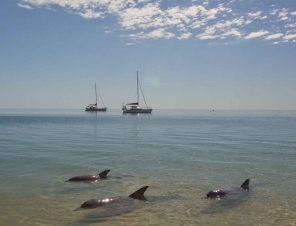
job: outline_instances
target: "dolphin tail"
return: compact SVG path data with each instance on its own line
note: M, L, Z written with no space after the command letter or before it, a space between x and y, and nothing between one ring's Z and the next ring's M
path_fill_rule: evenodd
M144 195L145 192L149 186L144 186L146 187L143 187L138 190L130 195L129 197L135 199L142 200L146 200L145 196Z
M100 178L102 178L106 179L107 178L107 174L108 174L110 170L106 170L98 174Z
M249 184L250 180L248 177L248 180L247 178L241 186L241 188L248 189L249 188Z

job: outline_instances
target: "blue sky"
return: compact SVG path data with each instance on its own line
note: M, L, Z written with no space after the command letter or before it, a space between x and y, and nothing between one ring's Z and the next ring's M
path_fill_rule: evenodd
M0 108L33 108L84 109L86 105L94 102L94 84L96 83L107 108L120 109L123 102L134 101L136 89L136 72L139 71L139 77L148 105L156 109L229 109L252 110L296 110L296 0L282 0L181 0L57 0L5 0L0 2Z

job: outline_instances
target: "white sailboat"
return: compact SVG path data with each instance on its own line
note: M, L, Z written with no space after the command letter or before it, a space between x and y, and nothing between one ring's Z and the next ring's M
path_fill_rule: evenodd
M106 111L107 109L105 106L101 96L100 94L100 97L104 106L103 108L98 108L97 105L97 94L96 83L95 85L96 101L96 103L94 104L89 104L85 109L85 111Z
M122 106L123 113L151 113L153 109L152 108L147 106L146 102L141 86L140 87L142 95L146 105L146 107L140 106L139 103L139 86L138 75L138 71L137 73L137 102L133 103L126 103L128 104Z

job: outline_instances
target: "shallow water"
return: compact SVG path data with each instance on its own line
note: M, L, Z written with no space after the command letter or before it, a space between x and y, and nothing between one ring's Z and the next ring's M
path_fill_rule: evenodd
M78 110L0 110L0 170L2 178L0 189L0 225L166 225L296 225L296 198L294 194L296 186L296 111L226 111L154 110L152 114L132 115L124 115L118 110L111 110L106 112L90 113ZM127 205L111 205L96 209L73 211L88 199L129 195L138 189L146 185L150 186L145 193L148 202L135 201ZM202 199L210 189L240 186L247 177L251 179L249 192L239 197L229 197L219 200ZM108 180L100 180L94 183L65 183L66 179L78 175L98 173L106 169L111 169Z

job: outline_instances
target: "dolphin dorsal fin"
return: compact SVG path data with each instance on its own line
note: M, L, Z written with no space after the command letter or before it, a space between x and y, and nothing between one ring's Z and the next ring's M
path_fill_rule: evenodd
M98 174L100 177L101 178L107 178L107 174L108 174L110 170L106 170Z
M142 200L146 200L146 199L144 195L145 192L149 186L147 186L140 188L140 189L133 193L128 197L130 197L134 199Z
M249 184L250 180L248 177L248 180L247 178L241 186L242 188L247 189L249 188Z

